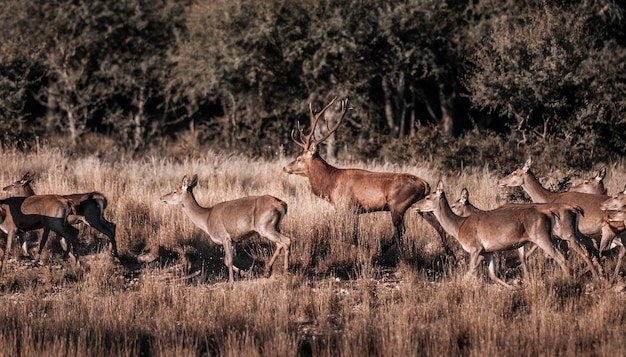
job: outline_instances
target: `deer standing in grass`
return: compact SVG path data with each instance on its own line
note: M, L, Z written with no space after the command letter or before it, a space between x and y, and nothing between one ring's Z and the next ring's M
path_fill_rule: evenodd
M71 201L75 208L75 214L70 215L69 219L69 223L73 225L81 222L89 226L94 228L107 236L111 243L112 252L115 257L120 260L115 237L116 225L104 218L104 211L107 206L107 200L105 196L98 192L86 192L88 193L70 194L61 196ZM35 194L31 184L34 178L32 174L26 172L21 179L3 188L4 192L14 197L28 197ZM26 246L26 240L21 236L20 238L23 251L28 254ZM40 243L40 250L45 246L47 238L42 236Z
M577 185L573 186L568 190L571 192L576 192L592 194L598 194L605 195L607 194L607 190L604 185L603 181L606 175L606 168L603 168L594 172L594 176L590 178L585 180L581 183Z
M0 229L7 234L7 241L3 259L0 268L0 274L7 262L11 249L13 240L17 234L34 230L43 229L42 240L46 239L50 231L53 231L62 237L61 243L64 248L64 259L66 259L69 252L68 242L74 251L74 258L77 264L80 264L78 258L77 250L78 242L78 230L71 226L68 222L70 215L74 214L74 208L71 201L58 195L35 195L27 197L14 197L0 200ZM38 255L35 261L39 260L43 248L40 244Z
M433 212L441 225L447 233L457 238L464 250L470 254L469 270L466 274L466 278L476 275L478 267L483 259L487 261L490 279L506 287L512 287L496 276L493 258L494 252L518 249L529 242L535 243L559 264L565 275L569 275L564 256L553 248L551 241L551 235L554 218L560 213L556 210L548 207L518 207L513 205L499 208L494 210L474 213L466 217L460 217L453 212L445 196L442 181L437 184L437 190L415 204L413 208L419 212Z
M567 242L575 252L581 256L594 276L600 276L601 268L598 262L600 258L591 240L579 232L578 227L578 221L583 209L567 204L523 204L508 204L501 207L537 207L541 209L553 209L559 212L553 226L553 235ZM453 212L459 216L466 217L475 213L486 212L469 203L469 193L467 189L463 188L459 199L450 205ZM524 245L518 249L518 256L524 272L527 275L526 257L530 255L538 247L534 244L526 255ZM596 260L597 266L592 261L592 255Z
M192 191L198 183L196 174L191 181L184 175L181 187L161 197L162 202L172 205L180 205L183 211L192 221L198 227L207 233L213 242L223 246L225 255L224 262L229 272L229 282L234 283L233 271L240 272L239 268L233 266L233 242L238 243L247 239L256 233L265 238L275 243L277 247L275 252L266 266L264 276L269 277L273 265L280 252L284 250L284 259L283 268L284 272L288 273L288 262L291 239L280 232L280 222L287 212L287 204L279 199L269 195L259 196L249 196L234 200L222 202L209 207L203 207L199 205Z
M499 186L513 187L521 186L534 203L565 203L580 207L583 212L578 222L578 228L581 233L586 236L600 242L598 252L600 254L607 249L617 236L622 234L626 229L623 223L608 220L608 214L601 209L601 204L611 197L603 194L591 194L576 192L568 192L556 193L545 189L537 179L530 169L533 160L528 159L524 165L498 181ZM616 239L621 251L625 249ZM620 270L618 265L616 271Z
M397 248L399 256L403 256L402 239L405 232L404 217L406 210L413 204L429 194L430 190L429 184L424 180L416 176L404 173L383 173L357 169L344 169L335 167L329 164L319 155L318 146L337 130L348 110L348 99L341 100L341 115L335 126L329 129L321 139L315 140L314 135L316 126L326 110L334 104L336 97L320 111L315 114L310 104L311 128L309 134L304 134L298 123L298 138L292 130L291 136L294 143L303 149L302 154L282 169L287 173L308 177L312 193L326 200L336 206L341 203L345 203L354 208L357 215L363 213L381 211L390 211L394 229L394 242ZM449 254L451 252L441 228L433 217L427 214L423 216L438 232L441 236L444 247Z

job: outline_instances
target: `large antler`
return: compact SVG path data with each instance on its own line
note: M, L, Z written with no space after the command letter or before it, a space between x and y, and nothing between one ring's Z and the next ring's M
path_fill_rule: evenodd
M292 140L299 146L308 151L312 146L319 144L325 140L337 130L347 112L348 106L348 100L347 98L341 101L342 111L340 118L332 129L327 125L327 133L320 139L315 141L314 135L315 129L319 120L327 109L334 104L337 97L335 97L323 108L318 113L314 113L312 106L310 103L310 113L312 122L312 126L309 134L304 134L298 121L299 141L294 134L294 129L291 133Z

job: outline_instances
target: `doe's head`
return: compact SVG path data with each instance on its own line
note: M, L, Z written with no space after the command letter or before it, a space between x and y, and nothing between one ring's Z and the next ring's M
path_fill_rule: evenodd
M165 204L169 204L174 205L181 204L186 196L192 194L192 190L197 184L198 177L195 174L191 180L185 175L182 180L182 185L173 191L162 196L161 199Z

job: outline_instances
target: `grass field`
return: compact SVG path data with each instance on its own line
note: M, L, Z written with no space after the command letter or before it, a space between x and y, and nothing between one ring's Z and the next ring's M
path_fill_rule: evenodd
M107 219L117 223L117 241L123 264L112 258L106 237L89 228L81 227L81 267L62 260L57 239L51 239L42 264L36 267L21 257L16 243L0 281L0 356L188 356L209 355L232 356L377 356L576 355L614 356L623 354L626 343L626 298L620 281L616 287L594 281L576 255L570 255L571 277L563 276L557 264L538 253L529 258L530 274L518 290L505 289L484 278L473 281L463 281L468 257L454 241L450 242L459 261L455 263L447 256L435 231L413 211L406 212L406 260L396 265L380 249L390 243L393 231L388 212L360 216L356 245L353 240L351 215L312 195L306 178L285 175L281 170L290 158L268 161L208 153L202 157L175 160L155 157L106 163L94 157L75 159L57 150L43 149L30 155L6 149L0 157L0 186L8 185L29 171L36 175L33 187L38 194L100 191L108 197ZM283 275L278 263L271 279L262 278L263 267L276 247L256 237L236 246L235 264L247 272L229 286L221 247L217 247L176 207L160 203L159 197L180 185L183 175L199 174L199 184L194 191L199 204L206 206L247 195L271 194L287 202L290 208L282 223L282 231L292 239L289 275ZM440 178L445 181L449 197L457 197L462 187L469 188L472 202L482 208L494 208L510 199L523 197L521 191L497 189L496 181L503 175L484 168L443 175L434 164L426 162L419 166L404 167L359 163L337 163L342 167L357 167L378 171L408 172L424 178L434 187ZM502 254L497 271L508 281L523 280L512 254ZM626 175L622 165L610 165L606 183L610 194L622 190ZM581 177L584 173L535 170L547 187L555 187L564 176ZM176 252L182 243L191 245L184 250L199 275L186 279ZM139 256L155 258L154 262L139 264ZM615 258L609 257L604 267L611 272Z

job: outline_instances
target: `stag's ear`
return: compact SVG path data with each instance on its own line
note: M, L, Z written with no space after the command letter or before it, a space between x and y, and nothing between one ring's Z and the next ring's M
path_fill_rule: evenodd
M469 194L467 188L463 188L461 192L460 198L459 202L463 204L466 204L468 200L469 196Z
M312 155L313 155L317 153L317 143L311 143L307 151ZM313 140L315 140L314 136L312 139Z

